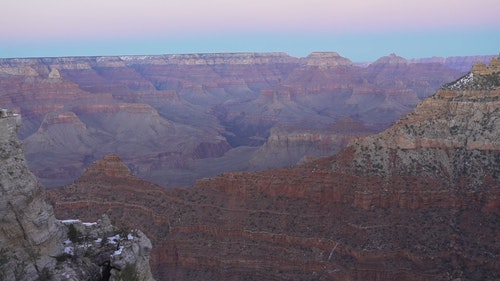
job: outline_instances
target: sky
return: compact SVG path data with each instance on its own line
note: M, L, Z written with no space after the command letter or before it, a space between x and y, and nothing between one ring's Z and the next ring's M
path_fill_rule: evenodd
M437 56L492 55L500 53L500 12L498 0L283 0L48 0L1 0L0 35L0 58L25 57L180 54L193 53L250 52L285 52L293 56L304 57L315 51L334 51L356 62L367 62L392 53L408 58L417 58Z

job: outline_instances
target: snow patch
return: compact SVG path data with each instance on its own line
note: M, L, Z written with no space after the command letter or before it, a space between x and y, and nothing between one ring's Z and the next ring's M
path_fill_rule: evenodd
M69 219L65 220L61 220L61 223L66 224L72 224L81 222L80 220L76 219Z
M134 236L133 235L129 233L127 236L128 241L129 240L133 240L134 238Z
M118 241L120 241L120 236L118 233L117 235L110 237L106 238L108 239L108 243L113 244L117 244Z
M469 73L458 80L449 86L450 89L455 90L461 89L466 87L467 85L471 84L474 80L474 74L471 72L469 72Z
M122 252L124 248L125 247L121 246L117 249L119 250L114 251L113 256L116 256L121 255Z
M142 56L136 55L138 56L119 56L120 60L124 61L128 61L143 60L150 59L153 57L151 56Z
M64 248L64 252L65 254L74 255L74 248L69 246L68 246Z
M88 227L89 226L97 225L97 222L84 222L81 224Z

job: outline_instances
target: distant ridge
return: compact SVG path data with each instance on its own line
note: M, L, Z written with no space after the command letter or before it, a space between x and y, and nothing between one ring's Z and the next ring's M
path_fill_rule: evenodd
M470 70L470 66L477 62L481 62L487 64L497 55L479 55L477 56L463 56L441 57L435 57L427 58L411 59L410 62L415 63L441 63L451 68L461 71L466 72Z

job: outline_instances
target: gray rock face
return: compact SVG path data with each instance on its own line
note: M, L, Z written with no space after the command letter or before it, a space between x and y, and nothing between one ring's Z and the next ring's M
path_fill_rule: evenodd
M17 138L16 132L19 122L19 116L7 116L0 119L0 157L1 161L0 178L0 188L2 195L0 199L0 248L4 254L4 261L1 265L3 277L7 280L35 280L45 267L53 267L54 261L51 257L62 251L61 239L64 233L58 225L52 209L44 200L44 190L39 186L35 177L28 169L25 161L22 143Z
M126 274L131 274L139 280L153 280L149 266L149 256L152 246L148 238L139 230L121 237L106 217L95 223L86 224L79 221L60 221L56 219L52 207L45 202L45 190L29 170L25 161L23 145L17 138L17 130L20 124L20 116L4 112L0 118L0 159L1 163L0 178L0 280L124 280ZM105 243L95 243L101 236L110 241Z

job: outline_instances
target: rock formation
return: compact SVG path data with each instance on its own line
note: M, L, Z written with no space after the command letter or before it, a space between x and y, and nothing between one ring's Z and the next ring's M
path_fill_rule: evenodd
M106 220L91 224L84 224L73 221L58 221L54 215L53 208L45 202L45 190L39 184L36 178L28 169L24 156L24 147L17 137L17 130L22 122L19 115L3 110L0 119L0 156L2 160L2 167L0 171L0 186L2 195L0 202L1 222L0 227L0 280L122 280L126 267L132 268L131 272L142 280L153 280L149 267L149 253L151 249L151 242L139 231L133 231L134 235L123 241L119 247L99 244L94 241L98 238L111 237L117 233L116 229ZM79 228L72 236L71 230L76 224ZM115 244L125 239L117 237Z
M302 59L303 63L309 66L317 66L323 68L339 66L351 66L354 64L350 60L340 56L337 52L313 52L307 57Z
M500 82L495 60L488 66L443 86L436 94L424 100L411 112L382 133L353 140L338 154L293 167L252 173L232 172L198 181L192 189L165 189L132 176L116 156L107 157L93 166L74 184L48 191L58 216L95 220L102 212L124 225L139 225L152 240L154 247L152 254L153 273L160 280L473 280L498 280L500 276L499 252L500 174L500 140L497 135L500 128Z
M57 263L55 268L49 272L51 277L57 280L148 280L154 280L151 271L149 264L149 256L152 246L150 240L139 230L135 229L131 230L117 229L113 227L108 217L104 215L101 219L91 223L73 219L60 221L62 224L67 227L68 239L64 241L64 252L55 257Z
M326 135L338 134L331 130L333 124L347 118L363 124L368 130L364 133L378 132L386 128L401 116L412 110L420 100L432 94L442 84L460 77L464 73L446 66L444 62L424 62L414 63L394 55L380 60L366 67L360 67L335 52L316 52L304 58L295 58L283 53L188 54L180 55L0 59L0 104L22 114L24 119L18 135L26 144L26 158L31 169L45 186L51 187L69 183L81 175L90 164L108 154L118 154L130 167L133 174L167 187L192 185L197 179L225 172L227 166L250 170L268 168L270 163L261 159L262 151L254 155L250 153L266 143L271 133L286 127L292 134L286 138L302 142L293 135L326 131ZM301 155L294 156L293 160L327 155L336 149L336 141L330 149L312 147ZM284 157L274 159L272 167L288 166L293 161ZM214 159L227 164L218 169L212 165ZM278 146L267 145L264 149L268 151ZM253 164L242 165L251 160ZM394 60L404 61L398 64Z
M49 257L62 252L62 231L58 226L51 207L44 202L44 190L39 186L35 177L28 169L24 159L24 153L22 145L18 140L16 135L17 129L20 124L20 115L8 115L0 119L0 150L2 161L0 181L2 194L0 206L2 217L0 242L2 259L1 269L2 275L2 280L35 280L46 267L54 267L54 260Z

